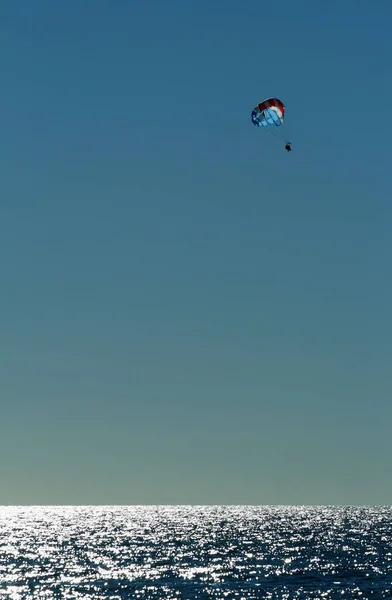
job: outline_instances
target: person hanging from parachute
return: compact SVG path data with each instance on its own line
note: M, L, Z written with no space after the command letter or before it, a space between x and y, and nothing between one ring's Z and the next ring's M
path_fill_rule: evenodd
M274 128L270 132L272 133L275 127L279 127L284 124L285 106L282 101L277 98L268 98L256 106L251 113L251 119L253 124L258 127L266 127L268 132L270 127ZM290 141L286 141L285 148L286 152L291 152L292 150Z

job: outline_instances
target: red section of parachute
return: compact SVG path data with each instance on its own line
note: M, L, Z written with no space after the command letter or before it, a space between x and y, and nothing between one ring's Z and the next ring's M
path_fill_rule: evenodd
M261 112L266 109L270 108L272 106L279 108L282 113L282 117L283 116L285 111L285 107L284 105L279 99L275 98L269 98L258 104L258 108Z

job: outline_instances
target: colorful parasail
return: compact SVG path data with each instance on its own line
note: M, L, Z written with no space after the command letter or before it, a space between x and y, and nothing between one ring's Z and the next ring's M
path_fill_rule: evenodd
M253 124L258 127L266 127L270 133L276 132L276 127L280 127L284 122L285 114L285 106L281 100L277 98L268 98L256 106L251 113L251 119ZM286 141L285 148L289 153L291 150L291 142Z
M279 126L283 124L284 120L285 107L281 100L274 98L268 98L256 106L252 111L251 118L254 125L260 127L275 126Z

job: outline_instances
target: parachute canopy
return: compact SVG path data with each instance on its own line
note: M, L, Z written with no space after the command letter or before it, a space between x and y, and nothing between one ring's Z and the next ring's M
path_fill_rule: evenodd
M251 118L254 125L260 127L275 126L279 126L283 124L284 118L285 107L281 100L274 98L268 98L256 106L251 113Z

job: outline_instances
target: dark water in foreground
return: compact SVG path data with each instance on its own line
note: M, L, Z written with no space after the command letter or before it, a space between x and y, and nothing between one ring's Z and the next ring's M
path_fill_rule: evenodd
M392 508L276 507L194 507L188 506L170 507L0 507L0 599L142 599L307 599L392 598Z

